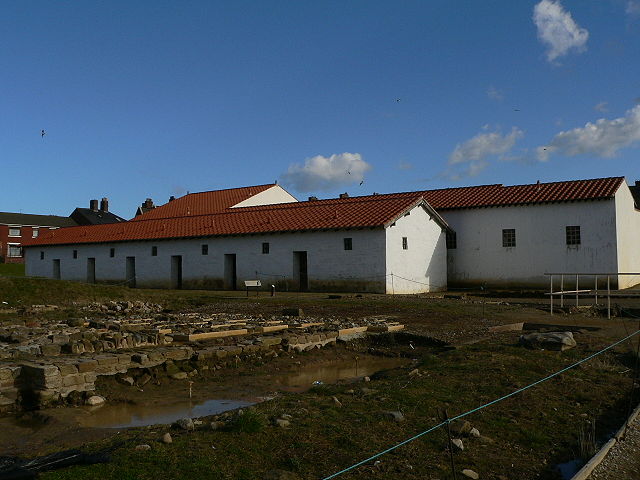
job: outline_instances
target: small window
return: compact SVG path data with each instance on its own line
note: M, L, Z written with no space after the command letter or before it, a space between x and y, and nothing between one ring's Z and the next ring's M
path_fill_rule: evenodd
M343 240L344 246L344 250L352 250L352 238L344 238Z
M208 255L208 244L202 244L201 247L201 254L204 255Z
M158 247L156 246L152 246L151 253L152 256L157 256L158 252Z
M39 228L33 228L32 234L32 238L37 238L39 235Z
M516 233L515 229L503 229L502 232L502 239L503 247L515 247L516 245Z
M76 259L78 258L78 252L77 250L73 250L73 258Z
M12 244L8 244L8 257L15 258L22 257L22 250L20 246L21 245Z
M455 231L447 231L446 234L446 248L449 249L456 249L457 247L457 235Z
M41 251L40 254L40 259L43 260L44 260L45 256L45 255L44 251Z
M270 250L270 244L267 242L263 242L262 245L262 254L269 254Z
M13 237L20 237L21 235L21 228L19 227L9 227L9 229L8 236Z
M408 238L406 237L402 237L402 246L403 250L408 250Z
M109 254L111 258L115 257L115 248L110 248L110 250Z
M570 246L581 245L581 235L580 226L566 226L566 245Z

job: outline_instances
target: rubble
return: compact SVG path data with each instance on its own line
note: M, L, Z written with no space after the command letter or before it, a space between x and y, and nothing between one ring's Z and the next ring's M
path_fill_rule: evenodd
M98 317L70 318L63 320L40 320L31 324L4 324L0 329L0 409L9 409L28 405L39 406L57 402L75 392L83 393L85 397L95 390L95 381L100 376L117 375L117 380L127 385L140 387L152 380L150 368L162 366L167 376L180 381L198 375L198 369L177 367L175 362L203 364L203 370L229 362L236 364L247 357L277 358L280 352L299 353L348 340L351 336L400 330L404 326L383 317L374 317L357 321L347 319L304 317L298 308L299 316L248 317L236 314L152 313L162 311L162 306L141 302L109 302L105 304L89 304L84 310L109 315Z

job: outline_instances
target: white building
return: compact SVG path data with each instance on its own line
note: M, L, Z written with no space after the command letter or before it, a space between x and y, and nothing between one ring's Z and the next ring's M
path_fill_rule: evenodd
M33 241L26 249L26 275L90 282L123 283L144 287L241 289L245 280L260 279L264 285L276 284L278 290L347 291L413 293L446 289L447 279L445 235L447 224L424 200L420 193L345 198L299 202L276 184L186 195L122 224L65 228Z
M451 286L536 287L549 288L549 279L544 273L631 273L640 272L640 250L637 245L640 234L640 213L623 176L610 178L511 186L493 185L421 192L431 205L444 217L455 234L449 236L448 249L448 279ZM613 285L626 288L640 283L640 276L612 277Z
M142 287L206 288L241 288L244 280L260 279L264 285L276 284L279 290L351 291L414 293L441 290L451 286L548 287L547 272L601 273L640 272L640 251L637 246L640 229L640 212L623 177L511 186L492 185L379 195L300 202L276 184L191 194L156 208L123 224L66 228L41 236L26 247L26 274L89 282L130 283ZM613 283L623 288L640 283L640 277L621 277Z

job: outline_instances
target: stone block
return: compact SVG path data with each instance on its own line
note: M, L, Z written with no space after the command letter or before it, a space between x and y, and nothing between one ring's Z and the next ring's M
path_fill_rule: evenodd
M61 345L69 343L70 340L69 335L59 334L55 334L50 336L52 343Z
M97 377L97 374L94 372L86 372L88 373L84 373L84 382L88 384L92 384L96 381Z
M135 362L141 364L147 364L149 360L148 356L146 354L140 353L134 353L131 357L132 362Z
M95 358L100 366L109 366L116 365L118 362L118 357L111 355L99 355L101 356L96 356Z
M82 373L87 372L93 371L97 368L98 364L99 363L95 360L91 359L86 359L88 360L83 360L78 363L77 366L78 372Z
M61 354L61 345L57 344L45 344L40 346L42 355L47 356L57 356Z
M57 364L58 367L60 371L60 374L64 376L78 373L78 368L73 364L68 363L70 364Z
M82 384L86 381L85 380L84 374L74 374L70 375L67 375L63 377L62 378L62 386L67 387L65 386L70 386L75 385Z

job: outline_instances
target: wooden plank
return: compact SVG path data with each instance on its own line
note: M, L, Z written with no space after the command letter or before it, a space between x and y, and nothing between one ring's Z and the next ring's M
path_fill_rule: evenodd
M198 341L210 339L215 338L220 338L239 335L244 335L248 334L248 329L239 329L237 330L229 330L212 332L208 332L197 334L189 334L191 335L180 334L174 335L174 341L183 341L181 342L190 341Z
M404 329L404 325L398 324L394 325L374 325L367 327L367 332L378 333L398 331Z
M364 327L354 327L345 329L341 329L338 331L338 335L340 336L358 333L366 332L368 328L367 326L362 326Z
M264 326L256 327L255 330L258 333L265 333L277 331L284 330L289 328L288 325L275 325L271 326Z

